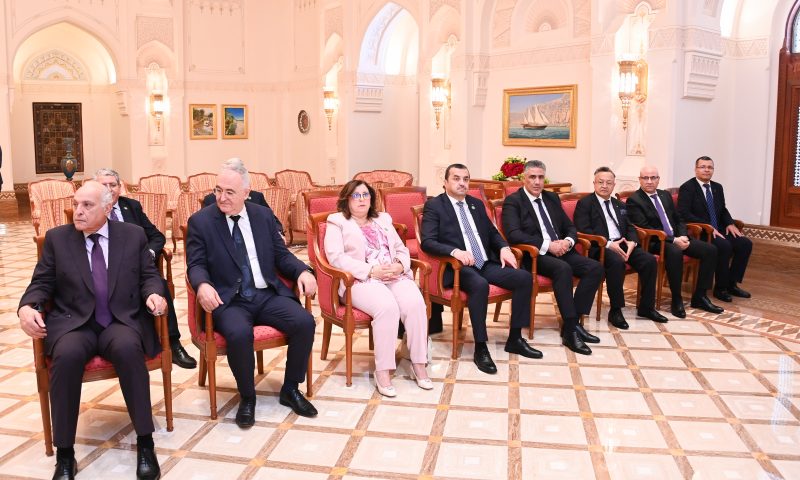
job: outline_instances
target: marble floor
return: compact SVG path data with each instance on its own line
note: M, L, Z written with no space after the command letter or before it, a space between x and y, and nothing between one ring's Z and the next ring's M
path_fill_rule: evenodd
M301 418L277 403L285 352L279 349L265 353L266 374L257 377L258 403L256 427L241 432L232 420L239 400L224 358L218 361L218 421L208 419L208 391L197 385L197 370L173 369L175 430L167 433L160 373L152 373L153 410L157 427L155 439L164 479L458 479L757 479L800 478L800 378L798 328L780 321L782 316L796 317L796 310L774 316L738 299L719 317L687 308L688 318L661 324L635 319L631 308L625 310L631 329L621 332L604 322L587 321L587 327L603 340L590 357L577 356L559 345L551 296L542 294L539 299L534 345L544 351L543 360L530 360L503 353L507 313L490 328L491 348L499 370L493 377L479 372L471 361L472 343L465 342L459 360L450 360L449 329L434 338L434 360L429 370L436 387L430 392L418 389L408 375L409 364L402 360L395 375L396 399L380 397L371 382L372 359L364 331L355 343L353 386L345 387L343 336L335 332L328 360L319 360L319 338L315 344L313 400L320 413L317 419ZM0 478L50 478L55 458L45 456L30 340L17 328L16 303L28 283L36 258L30 222L0 223ZM135 437L115 380L84 383L76 449L80 478L129 479L135 477ZM182 256L179 252L173 259L179 320L187 322ZM197 357L185 326L183 343ZM305 259L305 247L294 250Z

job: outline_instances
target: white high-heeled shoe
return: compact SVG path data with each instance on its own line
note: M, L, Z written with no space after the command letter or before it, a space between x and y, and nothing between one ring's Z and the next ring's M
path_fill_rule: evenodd
M397 392L394 386L390 384L390 385L385 387L380 385L377 375L377 371L373 373L376 387L379 393L384 396L389 397L396 397Z
M434 386L431 378L421 379L417 376L412 364L410 371L411 377L417 384L419 388L426 390L432 390Z

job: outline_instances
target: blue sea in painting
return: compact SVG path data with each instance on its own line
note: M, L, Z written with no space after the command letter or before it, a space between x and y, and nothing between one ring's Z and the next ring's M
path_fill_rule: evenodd
M561 139L568 140L570 132L569 127L548 127L542 130L537 130L525 129L521 127L509 128L508 134L510 139Z

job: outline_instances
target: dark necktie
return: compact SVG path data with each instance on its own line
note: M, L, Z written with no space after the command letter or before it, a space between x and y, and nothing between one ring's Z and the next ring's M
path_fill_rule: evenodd
M653 200L662 225L663 229L668 236L673 236L673 231L666 216L663 206L662 206L657 194L649 195Z
M108 289L108 273L102 248L99 243L100 234L95 233L88 236L93 242L91 254L92 264L92 273L93 285L95 296L95 321L104 328L109 326L112 320L112 315L109 308Z
M708 210L711 223L714 229L719 230L718 223L714 206L714 203L709 184L704 184L706 205Z
M111 212L109 218L114 221L120 221L120 219L118 215L116 213L116 208L112 206Z
M546 213L541 197L534 200L537 205L541 219L549 236L552 242L559 239L559 238L554 229Z
M240 269L242 273L242 282L239 294L246 299L251 299L255 293L255 287L249 258L243 236L238 224L241 217L240 215L231 215L230 218L234 223L232 231L232 237L238 258Z
M481 269L485 262L479 246L477 238L471 227L467 217L463 201L456 202L459 208L459 214L464 227L464 231L468 239L470 250L475 260L475 268Z
M612 213L612 211L610 207L610 200L605 200L604 203L606 209L613 223L617 229L620 236L623 236L619 224Z

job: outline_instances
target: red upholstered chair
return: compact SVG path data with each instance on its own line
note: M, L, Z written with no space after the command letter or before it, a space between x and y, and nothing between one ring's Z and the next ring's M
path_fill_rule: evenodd
M177 208L173 218L172 232L173 248L176 252L177 242L178 239L183 239L183 232L179 227L188 224L188 218L202 207L202 202L205 197L210 191L204 192L184 192L180 194L177 204Z
M187 177L188 188L190 192L209 191L213 190L216 185L216 180L217 174L205 172L200 174L191 175Z
M266 173L255 172L249 171L250 181L250 190L261 191L271 187L270 179Z
M75 186L71 181L48 179L28 183L28 190L30 202L31 216L32 223L36 231L37 235L44 232L39 232L40 210L43 200L71 197L75 194Z
M512 244L512 248L517 249L523 253L528 253L532 259L531 272L533 279L532 299L531 310L531 318L529 332L529 339L533 338L535 318L535 301L539 293L553 292L553 287L552 280L548 277L538 274L536 258L539 253L539 249L535 246L524 244ZM505 237L502 227L502 222L503 200L496 200L492 202L493 210L493 214L499 231ZM590 244L589 241L579 236L576 246L576 251L580 250L583 255L587 257ZM578 280L574 278L573 283ZM557 316L559 314L556 308Z
M262 190L266 201L279 221L280 221L284 228L286 237L286 243L291 245L290 206L291 202L289 189L281 187L271 187Z
M479 183L477 184L470 184L467 194L480 200L481 200L484 205L487 215L490 219L494 219L491 205L489 200L486 194L484 185Z
M181 180L178 176L160 175L159 174L139 178L139 192L167 194L167 210L168 214L173 215L177 207L178 198L181 193ZM177 228L172 229L177 231Z
M382 182L392 184L388 186L396 187L411 186L413 182L413 176L411 173L397 170L374 170L372 171L360 172L353 176L353 180L363 180L371 185L376 182Z
M53 456L52 427L50 413L49 379L50 375L49 369L51 360L45 353L44 339L33 339L34 365L43 426L46 455ZM154 317L156 331L159 336L162 350L155 358L146 358L146 365L149 370L161 369L162 378L167 426L167 431L173 431L172 390L171 386L172 354L169 339L167 324L167 315L165 313L159 316ZM99 356L95 356L88 361L84 369L83 382L88 382L116 378L116 372L112 363ZM45 236L34 237L37 248L37 257L41 256Z
M453 318L452 358L456 360L459 341L459 332L462 328L464 308L467 302L467 294L460 289L460 271L462 264L454 258L449 256L440 256L427 253L419 248L419 259L430 265L430 271L424 278L430 301L439 304L450 307ZM512 297L512 291L490 284L488 299L488 303L494 303L498 304ZM423 205L411 207L415 223L417 241L421 243L420 231L423 218ZM443 287L443 276L448 264L454 269L454 282L451 288ZM519 263L521 257L519 250L513 249ZM533 323L534 308L531 307L531 330Z
M53 199L48 199L41 201L39 212L40 212L39 223L37 231L43 235L51 228L69 223L67 218L66 211L72 209L73 196Z
M316 191L306 191L302 192L303 203L306 214L306 236L309 241L308 254L309 261L316 269L316 252L310 245L310 241L313 237L313 228L312 215L325 212L330 213L338 211L336 206L340 190L318 190Z
M309 221L312 231L309 250L313 249L316 260L316 272L318 287L318 299L324 324L321 354L321 359L325 360L328 352L333 324L342 329L345 335L346 363L346 385L350 386L352 382L352 336L356 329L369 328L369 346L370 350L374 349L371 326L372 317L352 305L351 288L356 281L351 273L332 267L327 259L324 246L324 241L327 224L326 220L331 211L319 213L309 214ZM431 267L424 262L411 258L411 267L414 272L415 278L426 278ZM430 303L424 281L422 291L430 316ZM338 293L340 282L345 284L345 291L344 296L340 298Z
M197 300L196 295L190 283L187 274L186 281L188 304L188 322L193 344L200 350L200 356L198 378L198 385L204 387L208 376L210 408L210 418L213 420L217 418L216 386L216 373L215 366L217 357L227 355L226 342L222 335L213 330L212 313L204 311ZM254 350L256 354L257 369L259 374L264 374L263 350L287 346L287 338L281 331L269 326L254 326ZM306 391L309 399L312 395L313 390L312 381L312 355L310 355L307 371L306 382ZM290 281L280 276L280 280L292 289L296 286ZM184 246L185 253L185 247L187 224L179 226L183 232ZM306 301L306 308L311 313L310 304ZM206 333L213 332L213 336Z
M416 186L411 186L407 187L394 187L382 189L378 192L382 200L383 209L390 215L398 232L404 240L412 258L418 258L418 254L419 246L417 242L416 231L416 226L412 212L411 207L423 205L427 199L426 191L426 187Z

